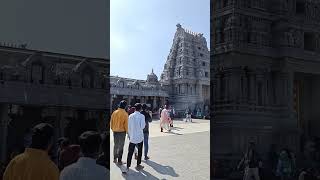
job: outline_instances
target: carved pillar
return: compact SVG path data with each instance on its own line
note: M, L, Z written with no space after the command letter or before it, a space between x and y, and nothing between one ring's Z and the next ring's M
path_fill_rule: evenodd
M254 72L250 72L249 78L250 84L250 92L249 97L250 95L250 101L251 103L255 103L255 99L256 101L255 97L256 93L255 89L256 85L255 78L255 74Z
M270 98L271 98L270 94L271 90L270 73L268 73L270 72L266 73L266 78L265 83L266 87L265 90L266 88L265 95L265 99L266 97L265 102L265 106L270 106Z
M62 114L61 116L62 110L62 109L58 107L56 109L56 117L57 129L59 129L59 136L64 137L64 131L65 125L64 127L65 123L61 120L62 118Z
M243 70L242 70L240 74L240 79L239 88L240 92L239 96L240 100L240 104L244 102L246 98L245 99L246 95L246 91L245 89L246 85L245 81L246 77L245 79L245 74Z
M216 75L216 83L217 81L216 90L216 94L214 100L215 101L222 99L221 98L221 92L222 94L221 89L221 75L222 74L218 73ZM201 86L200 83L199 86ZM202 90L201 91L202 93Z
M6 104L1 104L0 107L0 142L1 146L0 151L0 161L4 163L5 163L7 155L7 139L8 129L7 125L9 120L8 111L8 105Z
M281 100L280 98L280 103L282 106L287 105L288 99L288 83L287 78L288 80L288 74L284 72L281 72L280 75L280 84L281 82L280 89L280 96Z
M200 97L203 98L203 94L202 91L203 93L202 88L202 84L200 82L196 85L198 85L197 90Z
M130 96L128 96L128 100L127 105L131 105L131 103L132 97Z
M153 99L153 109L156 108L156 96L154 96Z
M186 94L186 88L185 90L186 86L186 85L182 83L178 85L179 87L179 94Z
M263 77L261 73L257 73L256 76L255 94L255 97L257 105L262 106L263 104L263 87L264 89L263 84ZM259 102L260 100L261 101L260 103L262 104L259 104ZM259 96L260 94L260 98Z
M191 84L186 83L185 86L184 93L188 95L189 93L190 95L190 89L189 91L190 85Z
M228 76L228 94L229 92L228 98L228 102L229 100L231 104L232 102L233 104L235 95L234 92L234 72L232 71L234 71L232 68L230 71L229 69Z
M291 70L291 72L288 72L287 77L287 94L286 92L287 96L287 100L289 108L289 113L291 116L291 118L294 118L294 96L293 98L294 94L294 74Z
M230 79L229 74L230 76L229 72L225 72L225 78L224 76L225 86L225 92L223 93L225 93L224 97L224 101L227 102L228 102L230 98L229 95L230 95L229 90L230 84L229 86Z

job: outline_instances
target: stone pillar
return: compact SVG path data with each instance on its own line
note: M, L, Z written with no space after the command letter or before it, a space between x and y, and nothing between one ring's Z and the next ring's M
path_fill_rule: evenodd
M186 94L186 85L185 84L181 84L180 87L180 94Z
M8 105L6 104L1 104L0 107L0 142L1 146L0 151L0 161L4 163L5 163L7 155L7 139L8 129L7 125L9 120L8 111Z
M131 103L131 101L132 97L130 96L128 96L128 100L127 105L130 105Z
M216 89L216 96L214 97L214 101L220 100L221 98L221 92L222 94L221 89L221 74L217 74L216 77L217 82ZM199 94L202 93L202 89L200 93L199 91ZM201 84L198 85L201 86Z
M162 107L165 103L165 98L163 97L161 97L161 105Z
M267 73L266 75L265 86L266 84L265 99L266 97L265 101L265 105L268 106L270 105L270 101L269 98L271 97L270 94L271 90L270 85L271 84L270 81L271 77L270 79L270 73Z
M250 87L249 101L252 103L256 102L255 101L255 93L256 95L255 91L256 93L255 88L255 77L253 72L250 72L249 77L250 86L249 89Z
M62 115L60 114L62 114L61 110L62 112L61 108L57 107L56 110L56 115L57 127L59 130L59 136L64 137L64 122L60 119L62 119Z
M231 69L228 76L228 84L229 100L232 104L235 100L235 79L236 77L234 75L234 69Z
M198 88L197 88L199 93L198 93L200 97L203 97L202 91L203 92L202 88L202 84L200 83L198 83Z
M288 107L291 120L292 119L294 118L294 113L295 115L294 110L295 112L294 107L294 91L293 93L294 89L294 73L292 72L288 72L287 79L287 85L288 85L286 89L287 91L287 97Z
M243 86L242 84L243 88L242 86L243 91L242 96L244 101L247 102L248 102L248 79L247 79L245 74L243 74Z
M153 99L153 109L156 108L156 96L154 96Z
M189 84L187 82L184 86L184 94L188 95L189 93L190 95L189 90Z
M224 83L225 87L225 90L224 95L225 93L224 97L224 101L228 101L229 99L229 72L225 72L225 78L224 76L225 85Z

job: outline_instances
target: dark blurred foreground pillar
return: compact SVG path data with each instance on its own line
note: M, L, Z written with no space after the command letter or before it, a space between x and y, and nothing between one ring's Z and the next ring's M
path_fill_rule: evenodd
M0 107L0 161L3 163L5 163L7 155L7 140L8 126L7 126L9 118L8 113L8 105L6 104L1 104Z

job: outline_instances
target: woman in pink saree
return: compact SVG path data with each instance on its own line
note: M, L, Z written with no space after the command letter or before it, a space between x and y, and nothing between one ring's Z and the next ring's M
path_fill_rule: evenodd
M161 111L160 124L161 132L163 132L163 128L167 130L169 133L171 130L171 129L170 125L172 120L171 120L170 116L169 112L170 113L168 109L168 105L165 105L164 109Z

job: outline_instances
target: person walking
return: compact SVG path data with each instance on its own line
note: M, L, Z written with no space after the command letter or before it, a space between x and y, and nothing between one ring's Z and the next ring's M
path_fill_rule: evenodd
M109 133L106 132L101 135L102 140L101 147L101 153L100 153L98 158L96 162L98 164L105 167L109 170L110 170L109 155L110 155L109 139L110 139Z
M276 146L275 144L271 144L270 148L268 152L268 163L270 172L270 176L274 177L276 174L277 163L278 159L278 155L277 151Z
M54 163L54 162L50 160L48 153L53 144L53 139L54 131L53 127L49 124L45 123L41 123L37 125L32 129L32 139L30 147L26 148L24 153L18 155L13 159L11 160L6 169L3 176L3 180L59 180L59 171L58 167Z
M144 115L140 113L142 106L140 103L136 103L135 106L135 112L129 116L128 125L128 129L129 141L130 141L128 150L127 163L127 167L125 171L123 171L123 173L127 173L128 172L131 165L131 162L135 147L137 146L138 150L137 164L136 168L138 171L144 168L141 164L142 151L143 145L144 136L143 129L144 129L146 124L145 121L145 117Z
M152 120L153 117L153 113L152 110L148 107L147 106L147 111L149 114Z
M86 131L80 135L79 140L81 151L83 155L83 156L79 158L77 162L72 164L68 166L63 169L60 175L60 180L105 180L110 178L110 173L108 169L96 163L96 161L99 155L100 146L102 141L101 136L98 132L92 131Z
M122 165L123 163L122 161L123 149L125 141L126 134L128 131L128 114L125 110L127 104L125 100L122 100L119 105L119 108L115 111L112 113L111 117L110 126L113 132L114 140L114 160L113 162L119 164L117 165Z
M259 159L258 153L256 151L254 142L250 142L249 145L248 149L244 156L240 162L238 166L238 170L244 163L245 169L243 180L251 180L251 179L253 176L255 180L260 180L259 171L259 164L261 164L261 162Z
M149 138L149 123L152 122L152 119L147 111L147 105L145 104L143 104L142 107L141 115L142 113L145 117L145 128L143 129L144 137L143 143L144 145L144 159L146 160L151 159L148 156L149 142L148 144ZM137 153L135 156L137 157Z
M158 112L159 114L159 118L161 121L161 113L163 109L163 107L161 105Z
M161 132L163 132L163 128L164 128L169 132L171 131L170 126L171 120L170 116L169 107L168 105L165 105L164 108L161 113L160 124Z
M172 105L169 111L170 112L170 116L171 120L170 127L173 127L174 111L174 109Z
M281 180L288 180L292 178L293 172L293 161L290 154L289 150L285 149L283 149L280 154L279 159L277 166L277 170L276 172L277 176L281 178Z
M185 122L189 121L192 122L191 113L192 115L191 110L190 108L187 108L185 113L186 115L186 121Z
M146 123L144 130L143 128L144 136L144 143L143 141L144 147L144 159L146 160L151 159L147 156L148 152L149 142L148 144L149 136L149 123L152 122L152 119L149 113L148 112L148 106L145 104L143 104L142 107L141 115L142 113L145 117L145 125ZM134 152L135 158L136 160L138 155L137 151L137 147L136 147Z
M128 115L129 115L135 112L135 107L131 107L131 105L128 109Z

